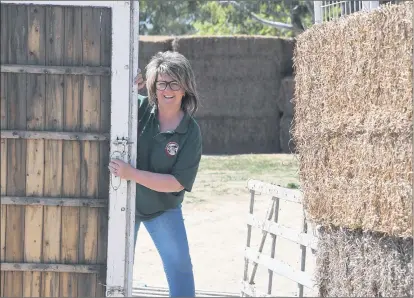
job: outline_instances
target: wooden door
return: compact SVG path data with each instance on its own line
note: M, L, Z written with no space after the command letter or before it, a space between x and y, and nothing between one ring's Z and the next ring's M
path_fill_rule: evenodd
M1 3L1 234L1 251L0 296L5 297L58 297L72 297L105 296L108 226L109 173L107 167L110 151L111 110L111 12L109 8L39 5L6 4Z

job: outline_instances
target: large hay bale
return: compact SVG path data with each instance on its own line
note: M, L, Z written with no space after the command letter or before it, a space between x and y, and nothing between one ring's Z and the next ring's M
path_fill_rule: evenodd
M293 102L295 82L294 81L294 77L290 76L286 76L288 77L283 78L281 82L280 92L279 96L278 105L280 110L284 115L292 117L293 115L294 109Z
M292 120L293 120L292 116L286 115L288 114L283 114L283 115L280 121L280 134L279 134L281 150L284 153L294 153L295 151L295 145L291 135Z
M279 130L279 120L278 116L272 117L210 117L206 116L197 118L203 137L203 150L204 154L239 154L262 153L269 153L280 152L280 146L278 134L274 132Z
M145 68L151 59L156 53L165 51L172 50L172 44L173 38L166 36L148 36L142 35L144 36L139 36L139 60L138 62L143 74L145 75ZM139 92L143 95L147 95L147 91L145 87L143 90Z
M292 68L292 60L286 61L288 46L293 42L281 38L254 36L235 36L227 37L207 36L199 37L190 36L176 38L173 43L173 49L183 54L190 60L196 76L201 100L201 105L198 113L199 117L208 116L250 117L273 116L279 113L276 102L278 97L280 82L287 70Z
M326 228L320 230L317 255L317 261L316 280L321 297L413 297L413 239L392 237L379 233L352 231L345 229L338 229Z
M315 223L376 231L401 236L412 236L413 217L412 210L412 111L412 53L413 49L412 2L398 5L387 5L371 12L359 12L339 20L314 26L299 36L296 43L294 63L295 69L295 109L293 133L300 160L300 176L306 210Z

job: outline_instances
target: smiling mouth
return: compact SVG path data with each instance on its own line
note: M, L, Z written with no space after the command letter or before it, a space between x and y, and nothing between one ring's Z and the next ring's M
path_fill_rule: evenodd
M167 99L171 99L175 96L165 96L163 97Z

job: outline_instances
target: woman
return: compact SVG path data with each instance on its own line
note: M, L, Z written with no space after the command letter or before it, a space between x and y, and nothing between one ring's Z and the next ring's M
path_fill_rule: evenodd
M193 116L198 106L198 97L194 75L189 62L184 56L176 52L156 53L147 66L146 70L148 97L139 95L139 108L137 168L117 159L110 161L109 170L115 175L136 183L136 215L135 244L139 227L142 222L148 231L161 257L170 291L170 297L195 297L195 289L192 265L181 207L185 191L191 191L197 173L202 152L202 141L200 129ZM145 84L140 73L135 82L140 90Z

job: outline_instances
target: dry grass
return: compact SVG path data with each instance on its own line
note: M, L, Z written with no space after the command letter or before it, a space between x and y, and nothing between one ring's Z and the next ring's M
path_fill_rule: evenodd
M298 174L298 163L295 155L283 154L251 154L249 155L215 156L203 156L201 161L198 175L193 188L193 192L186 194L186 202L200 202L212 200L213 201L218 200L222 197L228 195L232 196L245 195L248 193L247 186L248 179L257 179L266 182L278 184L285 187L296 187L299 185Z
M317 258L317 283L322 297L413 297L413 239L392 237L379 233L352 231L345 229L333 229L327 228L321 231L318 245Z
M412 55L413 49L412 2L399 5L386 5L375 11L356 13L337 21L315 25L298 38L295 53L295 109L293 135L300 161L300 177L307 211L315 222L322 224L376 231L398 236L412 236L413 217L412 212L412 119L413 110L412 99Z

